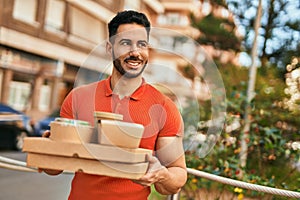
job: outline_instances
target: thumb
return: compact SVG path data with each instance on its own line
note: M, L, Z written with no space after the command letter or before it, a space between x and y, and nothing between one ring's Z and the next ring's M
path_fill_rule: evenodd
M163 168L163 167L157 157L153 156L149 154L147 154L146 157L149 163L148 170L148 172L151 172L159 170L162 168Z

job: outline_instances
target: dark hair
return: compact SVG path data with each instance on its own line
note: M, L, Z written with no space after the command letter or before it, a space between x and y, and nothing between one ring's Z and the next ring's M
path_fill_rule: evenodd
M118 27L122 24L130 24L135 23L144 26L147 32L147 36L149 40L150 24L150 23L148 19L145 14L135 11L131 10L127 10L127 11L118 12L116 16L108 23L109 36L110 40L115 35L116 35Z

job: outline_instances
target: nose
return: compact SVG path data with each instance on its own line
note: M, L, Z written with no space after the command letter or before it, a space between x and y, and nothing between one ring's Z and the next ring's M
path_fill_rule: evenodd
M130 48L130 52L128 52L132 55L138 55L139 53L139 49L136 44L132 44Z
M130 47L130 51L137 51L139 49L137 45L138 44L131 44Z

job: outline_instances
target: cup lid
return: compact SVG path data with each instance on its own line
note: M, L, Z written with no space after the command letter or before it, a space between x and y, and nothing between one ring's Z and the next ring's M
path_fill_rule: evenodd
M103 119L120 120L123 120L123 115L114 113L107 112L95 111L94 113L94 117L100 119L100 120Z

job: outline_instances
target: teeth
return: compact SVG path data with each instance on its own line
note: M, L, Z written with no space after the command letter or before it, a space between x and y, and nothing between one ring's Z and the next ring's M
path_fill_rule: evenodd
M128 64L135 66L139 65L139 63L136 63L128 62Z

